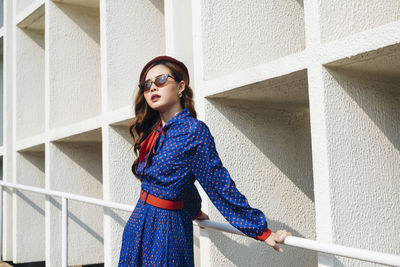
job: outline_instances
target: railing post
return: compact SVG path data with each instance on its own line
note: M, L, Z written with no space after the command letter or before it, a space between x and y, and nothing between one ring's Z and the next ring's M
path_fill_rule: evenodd
M62 198L62 267L68 267L68 200L64 195Z

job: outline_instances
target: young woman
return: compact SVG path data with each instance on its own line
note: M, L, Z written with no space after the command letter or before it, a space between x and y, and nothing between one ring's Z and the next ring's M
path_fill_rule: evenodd
M141 183L140 197L124 229L120 254L119 267L132 266L194 266L193 243L193 220L210 219L201 209L201 199L194 183L197 180L213 203L229 223L251 238L264 242L279 252L283 251L276 243L282 243L286 236L292 234L283 229L273 233L269 228L265 216L260 210L250 207L245 196L240 193L226 168L223 165L216 150L214 139L207 125L197 118L193 100L193 92L189 85L189 75L186 66L181 62L169 56L159 56L148 62L142 70L139 79L139 90L135 100L135 118L129 130L134 142L135 155L139 149L139 156L132 165L132 171Z

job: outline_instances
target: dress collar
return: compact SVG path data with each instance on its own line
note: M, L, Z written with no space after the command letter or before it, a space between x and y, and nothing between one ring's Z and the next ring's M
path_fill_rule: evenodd
M152 131L148 136L141 144L141 146L139 152L139 161L141 162L146 158L146 163L147 161L147 157L150 157L147 153L148 151L152 152L153 148L155 147L155 143L158 138L159 134L163 135L168 128L175 122L182 120L187 117L192 115L191 114L187 108L185 108L176 114L169 120L167 122L163 127L161 127L162 123L160 121L156 130Z
M173 123L184 119L185 118L189 116L191 116L191 114L187 108L183 108L181 111L176 114L170 119L169 119L163 127L161 127L161 120L159 126L157 130L157 132L162 132L162 133L166 131Z

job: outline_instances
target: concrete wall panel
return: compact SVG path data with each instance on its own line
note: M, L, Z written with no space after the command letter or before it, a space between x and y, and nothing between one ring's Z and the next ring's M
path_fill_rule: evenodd
M134 206L139 198L140 183L131 173L131 164L135 158L128 129L134 116L134 101L140 69L152 57L166 54L182 60L188 66L198 118L207 123L214 137L219 155L241 193L246 196L251 206L264 212L272 230L286 229L300 237L400 255L397 233L400 210L399 138L400 76L400 22L398 1L290 1L82 0L0 0L0 36L1 126L0 168L2 180L83 195ZM2 259L16 263L45 261L46 266L61 266L61 199L5 188L3 193ZM368 263L282 245L285 252L279 255L265 244L246 237L195 227L194 238L196 266L376 266ZM103 264L110 267L118 264L123 229L131 213L69 201L68 265ZM213 221L226 222L196 181L203 200L203 208Z
M100 65L100 34L99 9L66 4L49 2L49 57L50 114L50 128L55 128L60 127L99 115L101 112L101 88Z
M335 243L355 247L394 254L400 254L400 247L397 237L397 229L400 227L398 217L400 213L400 175L398 166L400 166L399 140L400 124L400 99L399 80L390 79L357 71L327 68L324 72L325 85L327 89L327 98L329 137L329 146L331 166L331 173L330 182L332 205L333 233ZM375 266L375 265L341 258L336 266ZM360 231L360 229L368 229L368 231Z
M16 190L14 212L15 222L15 236L14 249L15 253L14 262L17 263L45 261L45 243L42 241L45 240L45 196L36 193L19 190ZM17 154L17 183L43 188L45 187L44 164L45 166L44 150L35 152L22 152Z
M137 89L139 74L144 64L157 55L165 54L165 37L164 14L164 5L163 1L151 1L145 0L133 1L125 0L123 1L106 1L105 8L105 27L104 31L105 45L104 49L106 57L105 61L107 76L107 98L108 104L107 109L111 111L128 106L132 106L132 102Z
M362 31L388 23L400 20L400 2L395 0L376 1L372 0L352 1L343 0L334 2L327 0L319 0L321 33L321 42L327 42L342 38Z
M95 142L53 142L50 146L50 189L93 197L101 199L103 195L102 178L102 160L101 143ZM104 240L103 233L103 208L97 206L70 200L68 206L69 211L68 214L68 261L69 265L77 265L101 263L103 260L104 249L103 244ZM51 208L49 210L49 215L51 220L49 233L50 237L50 266L61 266L61 199L50 197Z
M44 103L44 34L36 31L25 30L18 28L16 30L17 45L16 66L20 71L16 73L17 99L17 130L16 134L18 140L40 134L45 131L44 120L44 114L45 110Z
M202 29L201 33L202 37L204 69L204 80L210 80L234 72L258 65L304 50L305 46L304 13L302 0L294 0L282 2L280 1L202 1L201 8L202 22L201 20Z

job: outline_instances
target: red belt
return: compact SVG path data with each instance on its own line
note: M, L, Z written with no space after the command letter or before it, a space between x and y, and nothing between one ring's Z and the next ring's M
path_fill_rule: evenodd
M149 192L143 191L141 188L140 196L141 200L146 203L150 204L150 205L165 209L174 210L182 209L184 206L184 202L183 200L177 201L162 199L148 193Z

